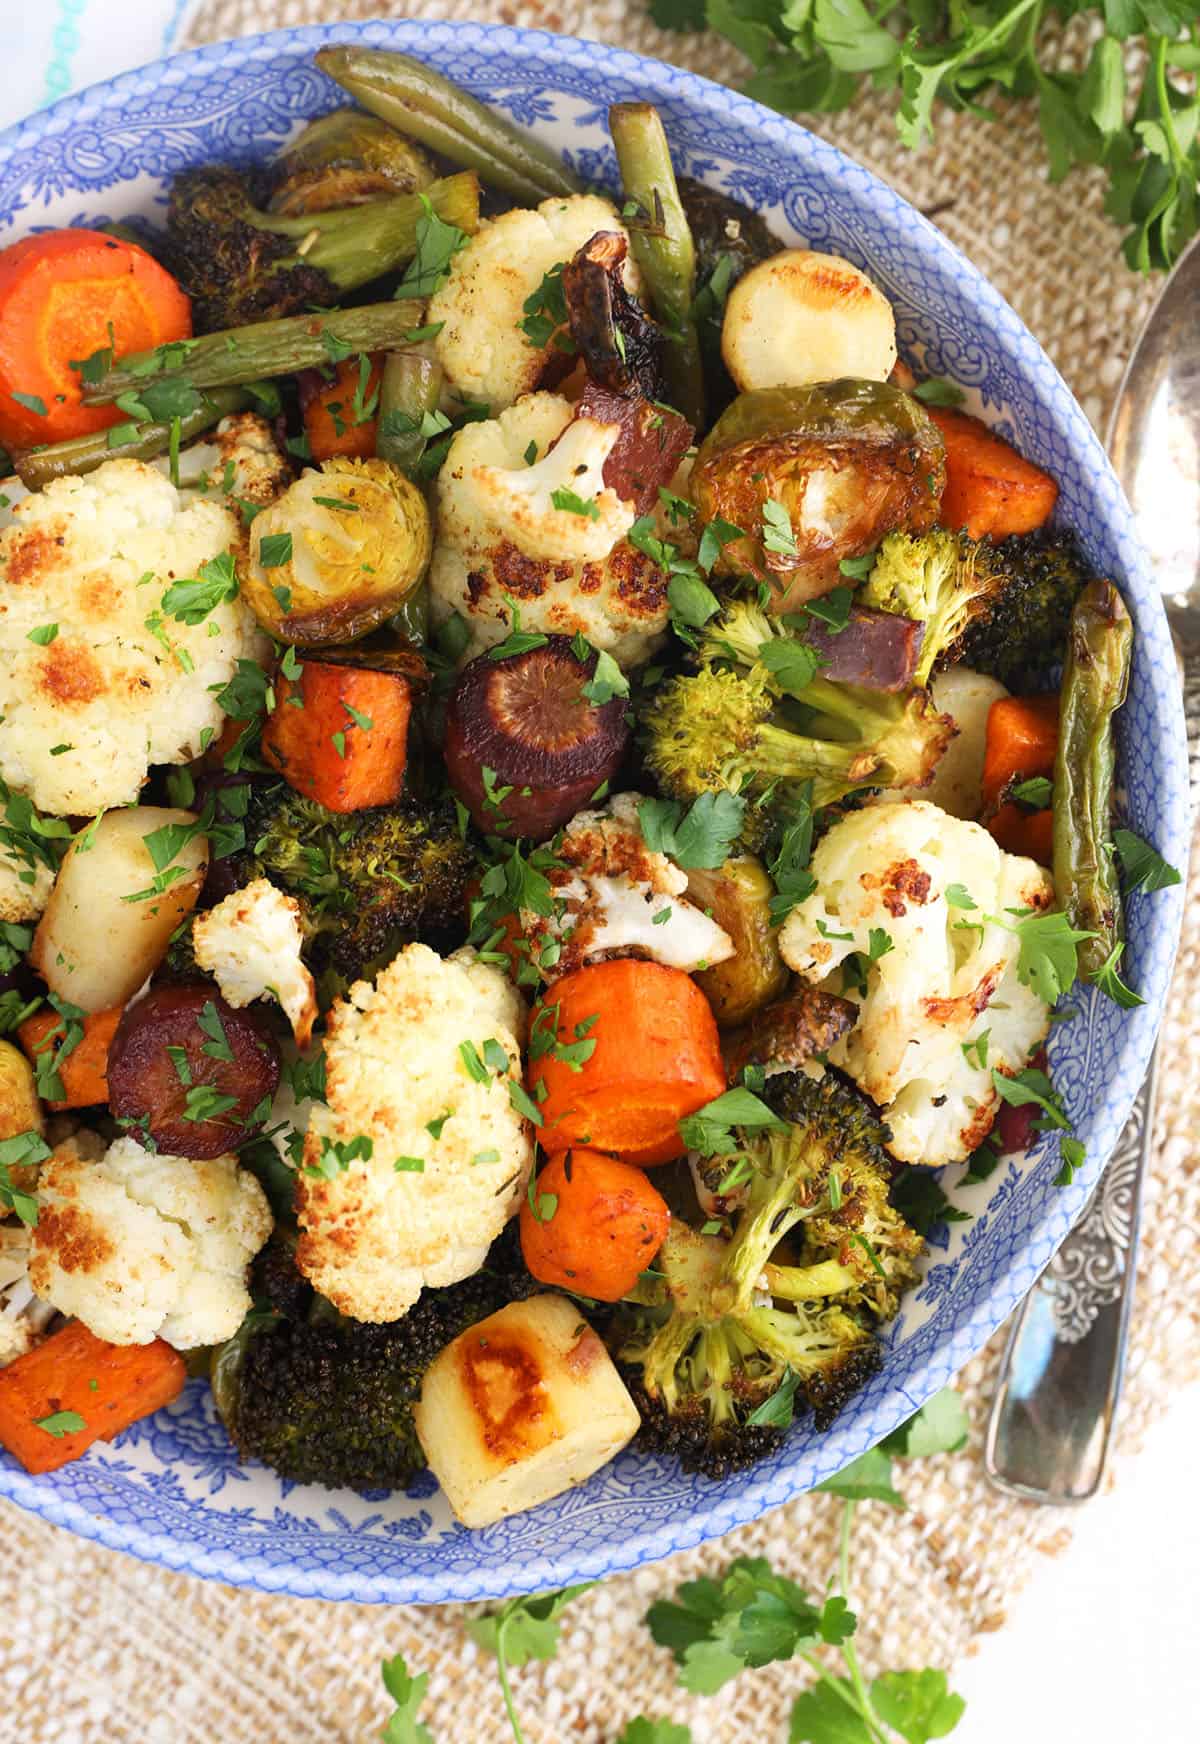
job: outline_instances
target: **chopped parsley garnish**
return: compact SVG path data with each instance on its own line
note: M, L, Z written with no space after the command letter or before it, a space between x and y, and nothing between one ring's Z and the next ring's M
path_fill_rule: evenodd
M551 492L551 501L556 509L593 520L599 520L600 510L594 498L584 499L575 492L566 487L558 487Z
M259 562L263 568L271 568L283 566L291 562L293 553L293 536L289 531L284 533L265 535L259 540Z

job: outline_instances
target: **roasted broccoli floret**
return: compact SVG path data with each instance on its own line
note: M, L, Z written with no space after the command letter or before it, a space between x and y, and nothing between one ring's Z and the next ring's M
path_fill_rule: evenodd
M196 330L202 333L277 318L336 303L342 294L390 271L414 253L417 223L426 210L418 194L399 194L352 206L288 217L260 209L257 186L244 172L218 165L186 170L173 180L168 208L165 251L172 269L190 296ZM477 186L471 177L453 177L430 185L428 194L441 218L473 232L477 222Z
M893 1165L886 1147L891 1132L866 1097L834 1072L816 1081L800 1073L780 1074L768 1081L767 1097L775 1111L792 1123L792 1131L807 1133L809 1146L821 1145L834 1159L824 1172L822 1202L798 1224L799 1264L768 1264L765 1272L773 1295L790 1300L833 1294L866 1308L883 1321L896 1315L901 1294L916 1280L916 1262L925 1247L922 1239L890 1201Z
M290 1481L372 1490L403 1487L426 1463L412 1422L412 1409L430 1362L454 1337L516 1297L535 1287L522 1272L511 1271L514 1250L507 1248L473 1277L446 1289L427 1290L403 1320L384 1324L365 1324L343 1318L301 1280L290 1263L287 1237L276 1236L255 1265L251 1280L259 1304L236 1336L214 1354L212 1376L217 1408L242 1457L258 1459Z
M785 1125L741 1135L736 1152L708 1160L705 1183L728 1202L735 1189L742 1194L729 1240L697 1234L676 1220L656 1261L666 1299L624 1308L613 1327L613 1345L643 1417L643 1440L716 1477L759 1458L778 1439L779 1427L754 1420L757 1412L785 1384L810 1406L819 1427L825 1427L880 1364L875 1324L893 1315L922 1243L888 1203L887 1130L870 1104L834 1073L818 1081L793 1072L770 1079L772 1105Z
M1011 537L992 548L991 561L1008 578L989 615L970 622L953 658L972 668L991 675L1017 691L1048 688L1065 656L1069 624L1076 601L1089 578L1089 570L1071 532L1052 531Z
M860 603L916 619L925 625L915 681L924 685L936 669L961 662L1007 681L1016 677L1033 684L1061 660L1070 612L1087 574L1071 535L1058 533L1023 535L995 543L939 528L921 535L893 533L884 540L873 569L859 596Z
M465 924L464 890L475 863L460 835L450 803L432 809L415 801L339 815L279 784L257 789L245 823L247 848L232 859L239 884L264 875L301 902L306 940L305 955L327 1000L331 984L348 982L367 974L417 934L436 934Z
M794 723L782 709L778 692L764 667L733 671L706 666L699 674L674 677L655 692L643 716L646 763L664 790L675 798L693 800L706 791L729 791L762 801L765 809L788 809L802 783L812 781L812 804L828 805L857 789L885 786L919 786L929 779L955 728L947 718L936 713L924 692L895 695L815 678L803 689L802 719Z

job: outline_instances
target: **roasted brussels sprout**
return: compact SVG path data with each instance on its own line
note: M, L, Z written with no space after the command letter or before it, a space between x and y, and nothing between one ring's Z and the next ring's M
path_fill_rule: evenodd
M280 177L266 206L271 213L297 217L356 204L390 194L420 192L435 179L435 171L425 154L414 143L375 117L347 106L310 122L276 162Z
M308 647L355 640L391 616L419 586L429 561L432 541L429 516L423 496L398 468L378 459L335 458L318 470L306 470L273 504L256 517L239 572L242 591L263 627L280 640Z
M722 1029L739 1025L784 992L790 976L778 950L777 931L770 923L770 905L774 887L760 861L750 853L733 856L717 869L689 869L687 897L712 917L732 939L736 950L730 958L693 976L709 1001Z
M935 522L946 477L941 435L920 402L889 383L846 378L830 382L759 390L740 395L726 410L701 445L690 483L703 523L720 518L744 532L724 546L717 568L726 573L749 573L774 585L769 610L785 613L838 584L840 562L870 553L886 534L899 528L922 532Z

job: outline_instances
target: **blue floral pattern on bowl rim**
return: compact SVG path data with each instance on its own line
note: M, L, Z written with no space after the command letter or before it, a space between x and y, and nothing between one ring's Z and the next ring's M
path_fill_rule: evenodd
M647 98L658 104L681 166L763 211L777 229L860 263L893 300L905 355L968 386L972 402L1060 481L1062 518L1076 529L1093 564L1121 581L1137 622L1136 663L1119 734L1129 823L1178 865L1186 858L1184 734L1174 659L1164 615L1126 503L1094 433L1053 366L1010 308L933 226L874 176L798 126L705 79L610 46L533 31L471 24L380 21L279 31L178 55L61 102L0 137L0 244L22 230L153 213L172 174L189 164L269 154L303 121L336 105L340 93L311 62L315 49L340 40L401 48L427 58L470 90L558 143L583 177L611 185L616 171L604 119L611 100ZM479 1533L456 1526L427 1473L403 1495L365 1497L288 1485L260 1468L239 1466L203 1383L191 1383L177 1403L57 1473L36 1478L0 1458L0 1494L86 1537L175 1569L294 1596L378 1602L430 1602L492 1598L622 1571L721 1534L810 1487L865 1450L953 1377L1027 1291L1083 1207L1124 1122L1147 1063L1167 988L1182 909L1179 888L1130 903L1128 969L1147 1002L1129 1013L1083 991L1077 1020L1055 1028L1051 1062L1089 1156L1071 1187L1055 1190L1056 1146L1051 1140L962 1195L975 1220L936 1231L923 1280L888 1333L884 1368L823 1437L799 1423L771 1459L718 1483L682 1476L667 1462L628 1450L579 1490Z

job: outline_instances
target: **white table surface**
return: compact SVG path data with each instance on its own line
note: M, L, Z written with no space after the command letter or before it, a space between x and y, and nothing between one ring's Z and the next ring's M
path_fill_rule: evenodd
M1200 1469L1200 1389L1181 1400L1114 1494L1099 1498L1075 1515L1076 1536L1068 1551L1039 1567L1004 1630L983 1640L976 1655L956 1669L952 1681L969 1705L953 1744L1197 1744L1200 1739L1200 1503L1195 1499ZM0 93L0 126L10 125L34 106L168 52L186 17L187 0L71 0L71 4L20 8L20 29L7 39L8 72ZM0 20L17 11L17 0L0 0Z
M951 1683L968 1701L967 1711L952 1744L1196 1744L1200 1737L1200 1508L1193 1496L1200 1469L1200 1388L1181 1396L1168 1418L1154 1430L1142 1454L1118 1470L1119 1486L1072 1513L1075 1536L1067 1551L1040 1564L1002 1631L983 1639L976 1655L955 1669Z

